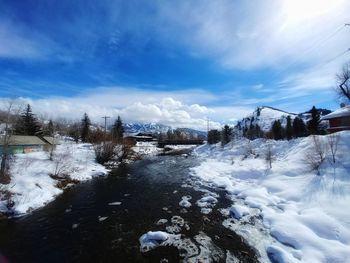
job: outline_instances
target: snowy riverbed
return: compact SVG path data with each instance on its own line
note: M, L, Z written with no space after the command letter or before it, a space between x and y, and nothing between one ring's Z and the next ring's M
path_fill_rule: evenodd
M248 243L258 249L263 262L271 260L278 262L348 262L350 255L350 214L349 210L350 196L350 159L348 154L350 150L350 132L341 132L336 158L336 163L333 163L328 148L325 160L319 170L319 174L311 169L307 158L313 150L313 141L312 137L287 141L265 141L260 139L249 142L244 139L232 142L223 148L219 144L212 146L207 145L197 148L195 152L202 162L199 166L192 168L192 176L201 178L207 186L224 188L233 202L232 206L221 212L225 215L231 215L222 222L224 226L238 233L245 238ZM268 168L265 157L269 147L272 151L272 169ZM326 147L330 136L319 136L319 141Z
M54 199L55 197L64 191L57 186L58 181L49 176L52 174L68 174L70 179L78 181L85 181L97 176L106 175L108 172L104 166L100 165L95 162L95 154L91 144L73 143L62 142L56 149L53 156L53 161L49 161L49 153L42 151L23 154L16 154L12 160L10 169L11 179L10 184L2 186L1 190L10 192L12 205L11 210L15 215L21 215L43 206ZM8 200L2 200L0 203L0 212L9 212L8 205Z

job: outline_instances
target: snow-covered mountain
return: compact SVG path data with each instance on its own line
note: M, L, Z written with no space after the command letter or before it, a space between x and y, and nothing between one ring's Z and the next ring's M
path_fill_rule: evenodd
M148 133L166 133L169 129L172 130L172 127L166 125L155 123L144 123L146 124L140 123L126 123L123 125L126 134Z
M242 129L247 128L249 128L251 124L254 125L258 124L260 127L262 131L266 132L270 131L272 125L275 120L280 120L282 126L286 126L287 122L287 117L290 116L292 120L293 121L295 117L302 117L295 113L292 113L281 110L271 107L265 106L261 106L256 109L253 113L247 116L240 121L238 122L242 128Z
M158 133L167 133L168 130L175 131L175 129L170 126L165 125L157 123L145 123L147 124L139 123L127 123L123 125L125 130L125 134L132 135L140 133L153 133L151 134ZM206 132L193 129L189 128L178 128L180 131L187 135L197 137L206 137Z

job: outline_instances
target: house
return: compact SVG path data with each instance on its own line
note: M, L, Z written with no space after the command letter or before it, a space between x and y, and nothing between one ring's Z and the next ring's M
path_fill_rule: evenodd
M58 140L53 137L49 136L44 136L39 138L44 141L46 144L44 145L44 149L45 151L49 151L53 148L54 150L59 143Z
M346 106L342 105L343 106L339 109L333 112L322 117L321 120L328 120L329 122L329 127L327 128L328 132L332 133L345 130L350 130L350 105Z
M52 137L47 137L47 140L41 139L39 137L35 136L16 135L12 135L10 138L9 143L9 148L8 152L11 154L21 153L25 153L45 150L50 149L50 145L55 145L54 141ZM0 153L1 155L3 151L4 137L0 136Z

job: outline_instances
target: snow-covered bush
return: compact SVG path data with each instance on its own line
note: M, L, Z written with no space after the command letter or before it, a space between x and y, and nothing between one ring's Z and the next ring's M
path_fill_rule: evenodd
M53 170L51 174L51 177L55 179L58 178L68 178L70 173L72 169L70 160L71 154L68 152L60 152L58 153L53 153L52 158L52 162L54 163L53 168Z
M116 144L109 142L107 143L98 144L94 145L94 150L96 155L96 159L97 163L104 164L108 162L113 160L116 154L115 152Z

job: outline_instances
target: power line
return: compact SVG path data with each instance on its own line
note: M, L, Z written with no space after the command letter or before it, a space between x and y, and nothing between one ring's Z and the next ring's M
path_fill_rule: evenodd
M342 52L330 59L325 62L323 62L325 63L320 65L322 66L326 65L333 61L342 56L348 52L350 52L350 48L348 48L348 49Z
M321 45L329 40L335 36L342 30L347 26L349 26L350 24L349 22L349 24L345 24L336 28L336 30L335 30L324 38L321 39L316 41L309 47L302 52L300 53L299 57L294 60L281 70L276 73L275 75L276 77L287 70L292 66L296 65L300 60L303 57L307 54L309 53L317 47Z

